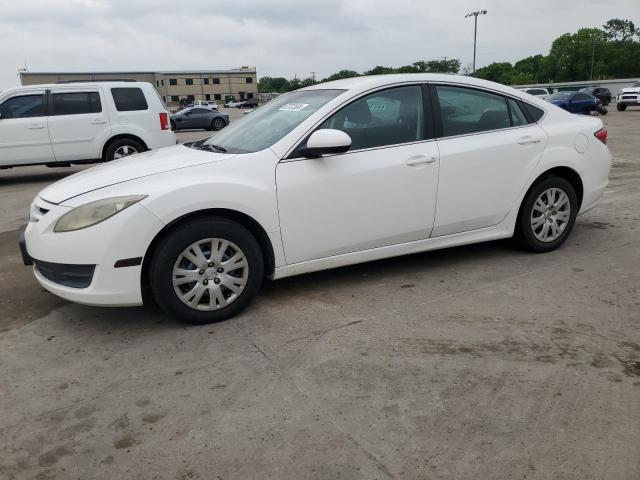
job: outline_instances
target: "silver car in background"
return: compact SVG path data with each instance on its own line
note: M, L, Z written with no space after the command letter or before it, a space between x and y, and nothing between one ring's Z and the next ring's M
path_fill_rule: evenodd
M188 129L193 129L220 130L229 124L229 115L225 113L221 113L210 108L200 107L197 106L184 109L170 116L171 129L174 131Z

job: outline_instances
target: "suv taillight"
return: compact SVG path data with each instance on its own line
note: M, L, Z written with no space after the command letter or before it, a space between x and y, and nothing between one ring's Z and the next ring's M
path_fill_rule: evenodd
M166 112L162 112L159 114L160 122L160 126L161 130L168 130L169 128L168 114Z
M594 136L604 144L605 144L607 143L608 135L607 129L603 128L594 133Z

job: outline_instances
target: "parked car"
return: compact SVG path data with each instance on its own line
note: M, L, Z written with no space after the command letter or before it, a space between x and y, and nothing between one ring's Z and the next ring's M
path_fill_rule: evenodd
M210 108L200 107L193 107L182 110L175 114L170 116L171 130L194 129L220 130L229 124L229 115L225 113L221 113Z
M609 89L602 87L586 87L579 90L579 92L585 93L594 97L598 98L603 106L607 106L610 104L612 97L611 92Z
M628 106L640 106L640 82L634 82L631 87L623 88L618 96L617 101L617 111L625 111Z
M528 94L536 96L541 99L544 100L548 99L551 94L548 89L544 88L534 87L536 88L528 88L520 89L523 91Z
M197 106L206 108L210 108L216 110L218 110L218 104L214 101L210 101L200 100L195 102L193 106Z
M224 105L225 108L236 108L243 102L241 101L232 100L227 102Z
M176 137L169 127L169 114L152 85L145 82L86 82L28 86L10 89L0 93L0 169L22 165L44 164L54 166L111 160L147 150L152 150L176 144Z
M251 100L245 100L239 103L241 104L237 105L237 108L256 108L259 106L258 105L257 101L253 100L249 99Z
M600 119L574 115L512 88L472 77L435 74L403 74L352 78L315 85L279 96L244 118L207 139L138 155L127 161L101 165L66 178L43 189L32 203L31 215L21 246L26 264L33 261L35 277L44 288L68 300L93 305L140 305L147 290L165 311L194 324L227 319L241 311L258 292L264 276L274 279L393 256L511 237L533 252L548 252L561 246L571 233L577 215L595 207L606 188L612 159L606 144L607 134Z
M600 100L593 96L582 92L568 91L561 91L555 93L548 98L547 101L571 113L589 115L593 112L596 112L603 115L607 114L607 109L601 105Z

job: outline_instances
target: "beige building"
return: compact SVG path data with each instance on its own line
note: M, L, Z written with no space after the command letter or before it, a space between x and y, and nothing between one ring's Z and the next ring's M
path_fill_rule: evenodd
M20 72L20 76L22 85L45 84L74 81L111 80L132 80L148 82L153 84L165 103L170 107L177 106L181 101L186 102L198 100L216 100L222 103L230 96L236 99L251 99L257 97L257 78L256 69L252 67L242 67L237 69L225 70L162 71L75 72Z

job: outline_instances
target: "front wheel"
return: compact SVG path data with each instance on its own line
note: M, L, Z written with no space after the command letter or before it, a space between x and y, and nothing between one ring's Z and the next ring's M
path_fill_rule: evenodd
M516 240L526 249L536 252L547 252L555 249L564 243L572 231L577 213L577 197L573 186L563 178L554 176L545 179L534 185L526 195L520 210L516 226L515 235Z
M626 104L621 103L617 103L617 110L620 111L625 111L627 107Z
M181 225L172 231L163 239L153 255L150 271L150 284L155 300L168 314L193 324L204 324L232 318L247 306L259 290L264 272L264 262L259 244L250 232L242 225L224 218L213 217L194 220Z

